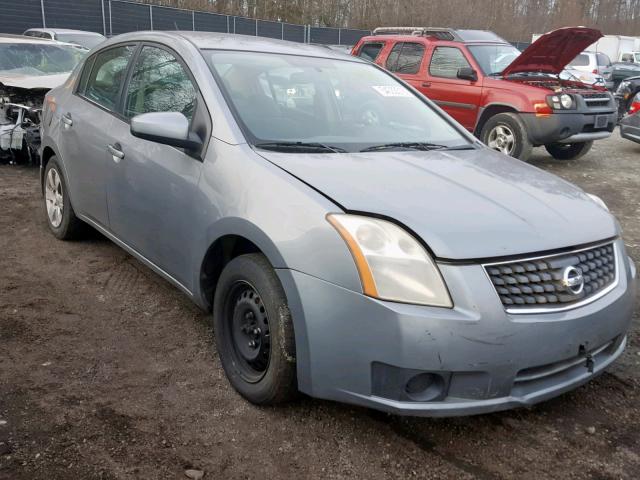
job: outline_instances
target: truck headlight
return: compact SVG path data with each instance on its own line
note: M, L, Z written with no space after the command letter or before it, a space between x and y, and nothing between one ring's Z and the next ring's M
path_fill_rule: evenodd
M605 203L599 196L592 194L587 193L587 194L592 201L593 201L601 207L606 210L609 211L609 209Z
M349 248L356 264L362 284L364 294L384 300L451 308L453 304L443 279L434 261L418 241L404 230L391 222L360 215L342 214L329 214L326 219L334 226Z
M568 94L563 94L559 95L552 95L547 97L547 103L555 110L565 110L574 109L576 106L574 98Z

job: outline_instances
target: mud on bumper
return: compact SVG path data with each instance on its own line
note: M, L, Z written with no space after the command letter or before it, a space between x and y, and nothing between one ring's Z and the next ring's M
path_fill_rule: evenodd
M582 307L562 312L513 316L506 312L480 265L440 265L456 307L452 309L435 308L379 301L295 271L282 270L278 272L285 289L294 320L296 335L299 389L311 396L365 406L398 414L420 416L450 416L479 414L534 404L575 388L601 372L622 353L633 310L635 279L635 269L625 256L620 261L620 283L604 297Z

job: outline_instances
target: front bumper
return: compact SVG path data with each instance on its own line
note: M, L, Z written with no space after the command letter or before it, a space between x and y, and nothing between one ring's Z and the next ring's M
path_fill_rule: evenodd
M613 110L603 112L591 113L557 113L547 116L537 116L532 113L525 113L519 114L525 124L530 142L535 146L546 145L556 143L576 143L603 139L609 137L615 128L618 118L617 112ZM595 124L599 117L607 117L602 126Z
M436 308L379 301L296 271L278 270L293 315L296 332L299 389L312 396L355 404L399 414L422 416L451 416L484 413L533 404L575 388L597 375L620 355L625 346L627 330L632 316L635 281L635 270L624 254L618 257L620 277L617 287L604 297L580 308L563 312L529 315L510 315L506 313L481 265L440 265L441 271L448 285L455 305L453 309ZM416 395L406 389L407 379L423 375L439 379L435 388ZM623 242L619 241L619 251L624 252ZM587 369L587 354L591 362Z

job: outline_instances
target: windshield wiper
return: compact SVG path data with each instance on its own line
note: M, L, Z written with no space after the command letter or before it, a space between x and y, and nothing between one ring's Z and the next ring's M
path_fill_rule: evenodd
M315 142L267 142L255 144L254 146L261 149L286 152L287 151L292 151L308 153L346 153L346 150L340 147L333 146Z
M469 144L453 146L449 146L425 142L399 142L395 143L391 143L372 146L361 150L361 152L369 152L387 150L401 148L412 150L424 151L439 150L465 150L474 149L473 145Z

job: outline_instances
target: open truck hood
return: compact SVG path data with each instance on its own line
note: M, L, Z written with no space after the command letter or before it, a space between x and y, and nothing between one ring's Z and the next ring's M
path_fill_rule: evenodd
M526 72L538 72L558 74L578 55L603 36L599 30L585 27L568 27L555 30L541 36L526 49L501 73L504 77L515 73Z
M405 225L423 239L439 258L464 260L524 254L580 245L614 237L618 231L614 218L578 188L553 175L513 158L483 148L469 151L383 152L332 154L294 154L257 150L257 153L325 195L347 211L367 213L389 217Z

